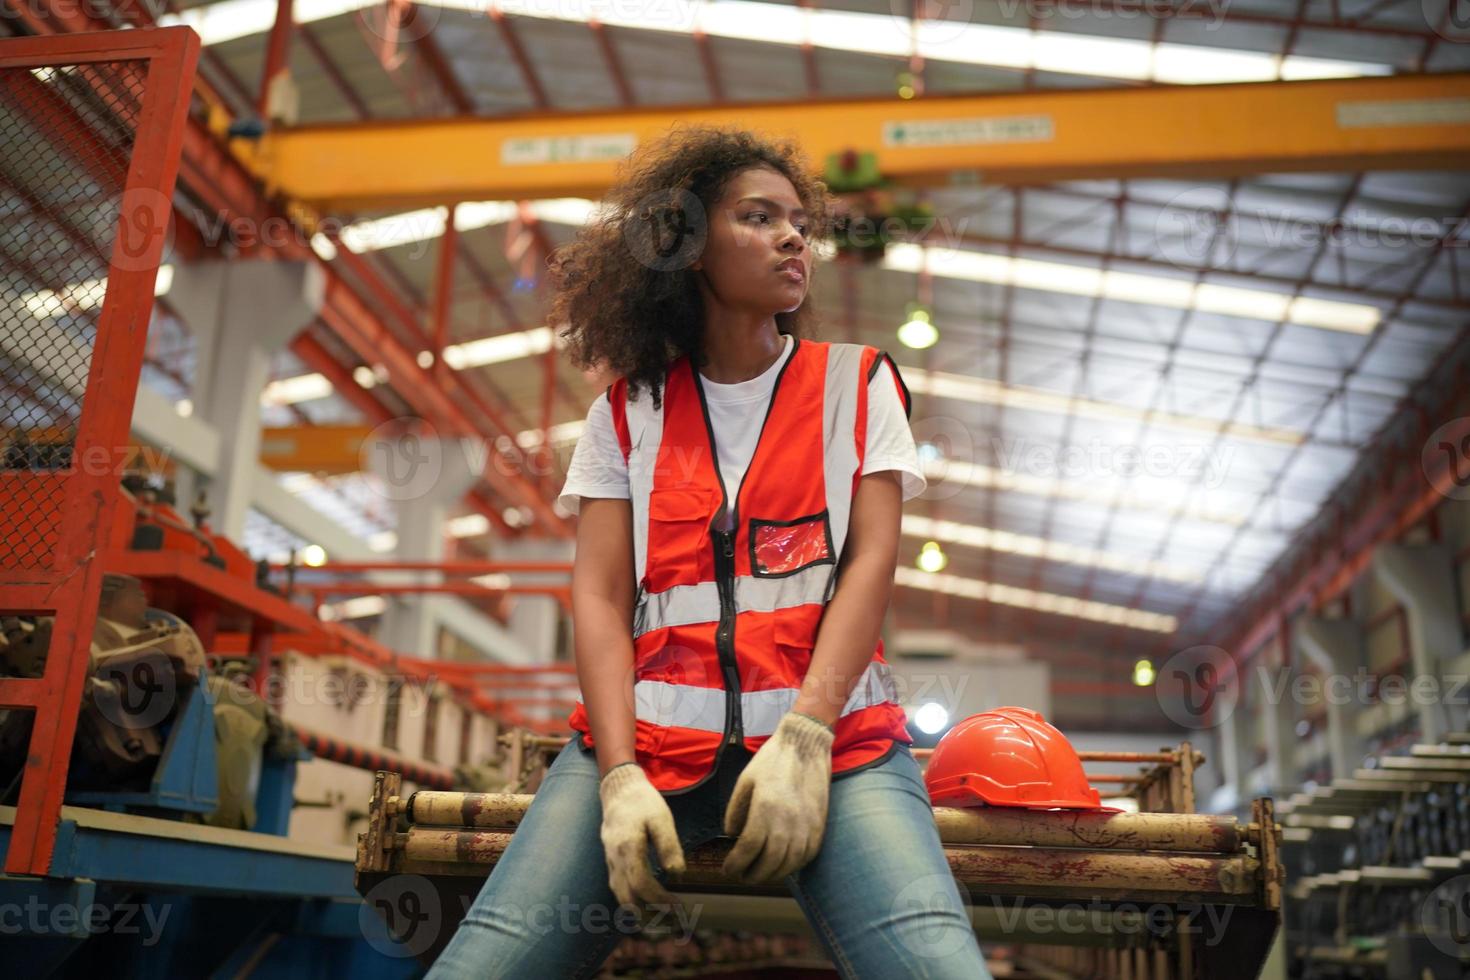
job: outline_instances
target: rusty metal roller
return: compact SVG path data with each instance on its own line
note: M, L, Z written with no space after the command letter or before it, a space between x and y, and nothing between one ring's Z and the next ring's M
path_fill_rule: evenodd
M1232 854L1240 851L1248 835L1234 816L1151 813L1103 813L1075 810L1055 811L1015 810L1007 808L937 808L933 809L942 842L951 845L1003 845ZM406 817L412 826L470 829L513 829L519 825L533 798L529 795L421 791L409 797Z
M1133 853L1074 848L1027 848L1003 846L946 847L950 868L959 883L990 894L1013 894L1039 898L1087 896L1101 901L1179 901L1240 904L1255 903L1259 862L1243 854L1231 856ZM498 860L514 835L500 831L417 828L395 836L394 846L406 860L427 873L484 876ZM732 889L752 893L784 893L784 885L745 887L725 877L720 868L732 842L723 838L686 851L687 872L675 883L680 887Z

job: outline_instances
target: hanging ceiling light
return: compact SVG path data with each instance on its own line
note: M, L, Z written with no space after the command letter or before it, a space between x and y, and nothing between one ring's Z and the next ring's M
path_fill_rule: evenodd
M897 335L901 343L912 349L925 349L935 345L939 335L937 328L932 324L930 312L921 306L911 305L908 310L906 322L898 328Z
M941 571L947 564L947 558L938 542L931 539L923 545L916 560L917 567L923 571L933 573Z
M1134 666L1133 675L1133 683L1138 686L1143 687L1151 686L1155 679L1156 673L1151 661L1145 658L1137 661Z
M936 702L926 702L918 708L914 716L915 723L920 730L926 734L936 734L943 730L949 723L949 713L943 706Z

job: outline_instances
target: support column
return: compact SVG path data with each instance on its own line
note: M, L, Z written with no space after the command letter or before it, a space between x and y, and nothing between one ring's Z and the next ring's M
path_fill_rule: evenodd
M559 621L563 613L560 605L554 597L535 595L514 595L508 623L510 631L531 653L535 663L548 663L554 660ZM507 561L573 561L575 544L572 540L527 539L499 542L494 549L494 559ZM570 577L563 573L532 574L524 573L516 576L516 581L531 585L567 585Z
M1259 682L1258 693L1267 757L1266 770L1270 795L1287 795L1297 784L1295 765L1295 721L1290 692L1289 677L1283 677L1287 669L1278 665L1268 666L1262 663L1254 673Z
M1381 582L1405 608L1408 621L1414 677L1410 682L1408 691L1418 714L1423 740L1437 743L1448 730L1466 730L1466 705L1444 705L1442 696L1430 697L1415 694L1415 682L1421 677L1434 678L1435 690L1441 695L1456 688L1443 679L1443 662L1457 658L1462 652L1463 642L1454 587L1454 575L1449 551L1441 545L1414 545L1384 544L1374 552L1372 568Z
M1247 724L1249 717L1244 705L1238 703L1235 709L1225 714L1214 731L1216 757L1220 760L1223 783L1212 798L1210 812L1221 813L1237 810L1252 798L1249 781L1251 759Z
M322 306L326 281L317 263L238 260L190 264L177 271L168 299L190 325L196 336L195 413L219 433L219 463L209 485L213 529L238 541L242 538L259 458L261 424L259 398L269 379L270 356L314 320ZM186 511L191 501L179 500Z
M1343 690L1357 692L1356 675L1363 662L1363 635L1357 623L1350 620L1328 620L1304 615L1298 623L1295 635L1301 654L1320 668L1328 680L1323 692L1326 702L1329 754L1332 776L1336 778L1351 778L1363 756L1362 740L1355 728L1354 716L1366 706L1353 703L1353 697L1342 697ZM1332 677L1342 677L1344 681L1331 681Z
M480 469L475 463L484 459L484 452L473 439L431 439L411 443L412 452L367 453L375 469L381 464L391 466L411 458L430 468L426 474L415 474L405 483L401 471L396 478L397 549L394 556L403 561L442 561L445 556L446 523L452 509L480 477ZM429 658L438 657L437 637L443 597L427 595L391 596L383 617L380 640L391 648L415 656ZM416 576L419 581L442 581L442 575Z

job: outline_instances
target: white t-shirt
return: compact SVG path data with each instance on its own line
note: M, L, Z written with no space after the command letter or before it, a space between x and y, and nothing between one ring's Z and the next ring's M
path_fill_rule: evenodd
M786 334L784 350L774 363L756 378L732 384L717 384L700 375L718 453L720 472L732 500L754 453L777 375L794 347L792 337ZM595 399L588 412L585 429L576 446L558 502L570 512L576 514L581 497L630 499L627 465L617 441L606 391ZM862 474L895 469L902 474L902 499L906 501L920 494L926 487L912 434L892 372L885 367L875 372L869 386L867 442Z

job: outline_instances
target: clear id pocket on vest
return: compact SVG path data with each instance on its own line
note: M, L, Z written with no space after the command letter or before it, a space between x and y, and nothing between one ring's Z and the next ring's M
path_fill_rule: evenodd
M828 513L824 512L783 522L752 519L749 523L750 561L752 572L755 576L774 577L789 575L813 565L835 563Z

